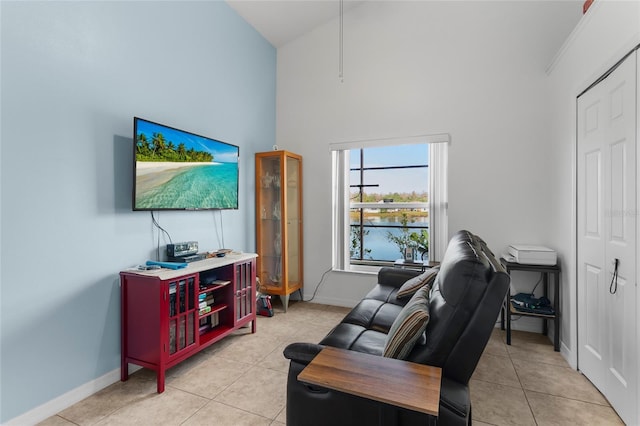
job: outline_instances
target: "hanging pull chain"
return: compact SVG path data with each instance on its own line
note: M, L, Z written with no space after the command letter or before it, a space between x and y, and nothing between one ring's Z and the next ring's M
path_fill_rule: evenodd
M610 294L614 294L617 292L618 280L618 273L619 259L615 257L614 262L614 270L609 290Z

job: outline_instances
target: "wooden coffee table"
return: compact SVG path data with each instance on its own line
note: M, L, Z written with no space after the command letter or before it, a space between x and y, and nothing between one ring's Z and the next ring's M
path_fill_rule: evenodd
M328 388L391 405L423 413L437 417L440 397L441 377L441 368L331 347L325 347L303 370L298 376L298 380L311 384Z

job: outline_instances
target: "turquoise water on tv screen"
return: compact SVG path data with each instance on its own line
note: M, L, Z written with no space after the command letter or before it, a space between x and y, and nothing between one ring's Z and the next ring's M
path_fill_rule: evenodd
M192 165L180 167L179 162L176 169L160 171L137 177L138 183L143 177L148 183L144 189L136 192L136 208L141 209L233 209L238 208L238 163L210 163L202 165ZM138 189L143 185L138 185Z

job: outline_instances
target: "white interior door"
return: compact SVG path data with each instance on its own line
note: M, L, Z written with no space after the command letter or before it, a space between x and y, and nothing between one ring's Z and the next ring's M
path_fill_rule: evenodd
M636 141L637 123L636 86L636 58L634 53L606 78L578 99L578 157L577 161L578 227L578 367L600 390L627 424L637 424L636 404L637 400L638 365L636 360L637 344L637 299L636 290L637 216Z

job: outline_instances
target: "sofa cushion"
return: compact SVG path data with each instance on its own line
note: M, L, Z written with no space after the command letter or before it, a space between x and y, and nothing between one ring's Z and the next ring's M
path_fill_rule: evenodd
M363 299L356 307L346 315L342 322L352 324L359 325L367 329L371 329L382 332L386 334L389 330L395 319L403 307L391 303L387 303L373 299Z
M377 355L381 355L383 351L386 340L386 334L374 330L370 330L360 325L341 322L326 336L321 340L320 345L324 345Z
M420 337L426 328L429 318L428 295L430 289L426 286L422 286L413 296L398 315L391 327L387 336L386 342L383 354L386 357L405 359L409 354Z
M388 334L373 330L365 330L349 349L354 351L366 353L374 355L381 356L384 349L387 337Z
M408 297L413 296L417 290L426 285L430 287L433 283L435 279L438 272L439 268L429 268L424 272L408 280L401 286L396 295L397 298L400 299Z
M392 267L382 267L378 274L378 283L365 297L365 299L373 299L401 306L405 305L410 298L398 299L396 296L399 288L408 280L420 274L420 270L410 269L404 269Z
M366 295L364 299L371 299L378 300L383 302L399 304L400 305L404 305L407 300L409 299L399 300L395 297L399 287L395 287L386 285L382 285L378 284Z

